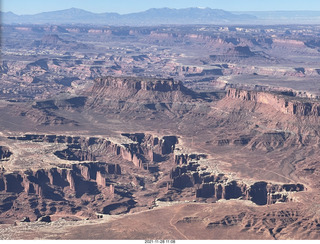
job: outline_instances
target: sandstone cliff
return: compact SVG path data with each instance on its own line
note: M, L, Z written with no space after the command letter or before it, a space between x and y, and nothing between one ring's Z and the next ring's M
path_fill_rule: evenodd
M96 218L96 213L109 214L119 214L127 212L138 204L146 208L150 203L143 198L147 191L155 192L153 182L158 176L159 166L167 163L172 166L173 153L178 140L177 136L168 136L158 137L150 134L138 133L123 133L121 137L109 139L105 138L57 135L31 134L7 138L11 140L24 141L25 144L35 146L40 143L55 144L65 149L51 152L59 158L68 161L61 162L56 166L48 165L42 169L31 167L27 170L8 171L4 167L0 174L0 223L7 220L7 216L11 216L8 221L19 219L26 217L33 221L47 215L52 216L57 215L62 216L75 215ZM7 148L1 146L3 158L9 157ZM135 199L141 193L143 201L138 198L139 204ZM25 205L18 205L23 201ZM114 161L118 163L108 163ZM144 175L143 179L140 174Z
M12 140L20 140L27 144L48 143L63 144L67 149L52 152L58 157L70 161L68 163L57 166L49 166L43 169L31 169L11 172L4 170L0 173L0 222L5 220L10 214L10 219L21 219L27 216L32 222L42 216L67 215L79 215L87 217L96 217L95 213L110 214L116 214L125 213L136 207L152 207L155 199L185 200L212 201L235 199L249 200L258 205L264 205L295 200L295 193L306 190L302 184L282 184L260 181L248 183L211 169L206 163L207 155L194 153L177 153L178 138L174 136L167 136L159 137L151 134L139 133L123 133L121 138L105 139L107 138L55 135L28 134L18 137L8 137ZM23 200L26 204L18 205Z
M159 138L150 134L138 133L123 133L122 136L129 139L126 143L116 143L109 139L94 137L87 137L51 135L27 134L21 137L9 137L9 139L30 141L35 142L62 143L66 144L67 148L63 150L53 152L57 157L61 159L75 161L94 161L106 159L108 155L118 156L125 160L132 162L136 166L140 168L151 170L155 167L157 167L157 163L166 159L166 155L173 153L175 146L178 142L178 138L175 136L164 136Z
M237 99L243 101L249 101L257 103L266 104L271 106L275 109L283 113L292 115L301 116L316 116L316 117L320 116L320 102L315 100L307 99L303 99L292 96L288 96L281 94L277 94L269 92L252 91L244 90L233 88L229 88L227 92L227 98Z
M249 200L259 205L273 204L279 202L283 202L292 201L291 193L306 190L302 184L276 184L262 181L251 184L246 183L239 180L232 179L227 175L220 173L214 173L206 170L198 161L205 158L205 155L190 154L180 155L176 155L175 160L178 165L172 170L170 176L172 180L170 184L171 187L180 189L191 188L195 189L196 198L212 198L216 200L225 199L227 200L232 199L238 199Z
M62 168L40 169L36 171L30 170L24 172L4 173L0 175L0 191L5 192L20 193L24 192L28 194L35 194L45 198L48 198L52 200L57 200L63 198L63 189L67 188L74 192L78 196L79 196L85 193L92 194L97 191L98 185L108 190L110 183L106 184L106 179L110 179L110 175L121 175L121 168L118 164L100 163L84 163L82 164L75 164ZM109 193L113 195L113 192ZM89 183L91 182L96 184Z
M154 78L132 77L114 77L108 76L110 77L98 78L95 81L95 85L92 91L94 93L98 91L102 88L114 88L139 91L140 90L145 90L165 92L172 91L181 90L182 86L181 82L174 81L173 79L158 79Z
M115 179L123 178L120 165L100 162L98 163L86 163L65 165L65 167L31 170L8 173L4 172L0 174L0 222L5 221L8 215L11 219L18 219L27 216L32 221L34 221L42 216L58 214L65 215L78 213L88 217L93 217L95 212L103 211L103 208L114 199L123 201L130 198L121 196L121 188L117 189L113 183Z
M142 77L109 77L97 78L91 91L89 92L91 99L88 104L92 106L102 101L111 100L118 103L119 101L129 103L137 103L137 101L143 102L154 103L160 102L169 103L175 101L182 102L195 97L195 93L184 86L183 86L182 82L171 79L162 79Z

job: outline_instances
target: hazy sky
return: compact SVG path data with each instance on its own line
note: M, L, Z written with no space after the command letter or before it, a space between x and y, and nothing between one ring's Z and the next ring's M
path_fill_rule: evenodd
M164 7L175 8L200 7L207 7L227 10L228 11L252 11L275 10L320 10L320 0L1 0L1 11L7 12L11 11L17 14L31 14L49 11L60 10L74 7L90 11L95 13L110 12L116 12L122 14L143 11L152 8L160 8Z

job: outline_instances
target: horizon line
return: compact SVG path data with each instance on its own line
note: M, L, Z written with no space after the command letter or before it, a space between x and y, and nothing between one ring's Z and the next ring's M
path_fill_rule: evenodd
M271 10L250 10L232 11L223 9L206 7L196 7L176 8L171 8L167 7L157 8L151 8L144 10L135 12L123 13L122 14L117 12L93 12L85 9L73 7L64 9L56 10L52 10L46 11L30 14L17 14L14 12L10 10L11 11L4 11L0 10L0 13L11 13L19 16L26 15L33 15L45 13L56 12L74 9L79 10L80 10L95 14L107 14L105 13L124 15L138 13L145 12L152 9L169 9L174 10L193 9L200 9L205 10L203 9L220 10L232 13L237 13L252 12L250 13L257 12L320 12L320 10Z

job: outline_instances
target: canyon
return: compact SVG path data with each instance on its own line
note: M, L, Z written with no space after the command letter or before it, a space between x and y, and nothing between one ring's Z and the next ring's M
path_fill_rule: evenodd
M0 239L185 239L319 239L320 162L319 131L320 120L318 48L316 37L319 33L319 25L285 26L191 26L113 27L66 25L37 26L36 25L1 25L4 38L0 68L0 209Z

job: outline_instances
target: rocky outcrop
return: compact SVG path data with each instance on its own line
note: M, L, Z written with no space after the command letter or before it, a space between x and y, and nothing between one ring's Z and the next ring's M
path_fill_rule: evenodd
M9 157L13 154L12 153L9 149L9 148L4 146L0 146L0 160L5 160L9 158L11 158Z
M174 81L173 79L158 79L154 78L134 77L113 77L110 76L102 78L97 78L95 81L95 85L93 88L92 93L96 93L103 88L113 88L129 90L133 90L137 91L142 90L157 91L164 92L181 90L182 86L181 82Z
M288 114L299 116L320 116L320 103L317 101L309 99L300 99L296 97L292 96L288 96L287 93L285 95L281 94L277 94L269 92L265 92L244 90L233 88L229 88L227 92L227 98L238 99L244 101L249 101L264 104L270 105L275 109L283 113Z
M121 175L121 168L118 164L100 163L84 163L80 164L66 165L66 168L53 168L45 170L41 169L36 171L29 170L24 172L6 173L2 173L0 176L0 191L4 192L19 193L26 192L28 195L33 194L39 195L44 198L55 199L60 199L63 195L64 188L67 188L79 195L85 193L90 194L94 194L94 192L98 191L98 185L108 190L112 189L107 183L107 179L112 175ZM114 192L110 192L112 195Z
M199 73L195 73L185 74L186 77L203 76L222 76L223 74L222 69L218 68L219 69L204 69L200 72Z
M151 135L140 133L133 134L121 134L127 137L133 141L138 143L124 144L126 149L121 152L122 156L126 159L133 162L136 166L145 168L149 168L150 164L159 162L163 161L166 157L166 155L173 153L175 146L178 142L177 136L165 136L161 138L155 137Z
M36 221L49 223L51 222L51 217L49 216L42 216Z
M212 198L216 200L225 199L227 200L232 199L238 199L249 200L258 205L275 204L273 203L292 201L290 193L306 190L302 184L276 184L260 181L262 182L256 182L250 185L238 180L234 180L223 174L216 174L207 171L196 162L189 162L178 166L172 170L170 176L172 180L171 187L180 189L189 188L194 188L196 193L196 198Z
M188 164L189 162L194 160L197 161L201 159L203 159L207 157L207 155L203 154L176 154L175 157L175 162L177 165Z
M101 162L90 162L92 163L70 164L56 168L21 171L9 173L10 172L4 172L0 174L0 222L5 221L8 215L11 219L20 219L27 216L29 220L34 221L46 215L50 216L58 212L63 215L68 213L73 215L78 212L81 214L83 208L85 216L89 217L95 212L103 211L104 207L115 199L125 201L130 200L130 195L122 195L122 187L119 183L119 178L123 178L120 165ZM118 179L116 187L114 183L115 179ZM19 204L23 201L23 205Z
M48 100L36 101L32 106L32 108L44 110L54 110L61 109L70 110L74 110L78 108L82 108L84 106L87 99L87 97L81 96L77 97L73 97L68 99L60 100Z
M41 45L50 46L56 46L59 42L63 42L63 41L58 35L54 34L48 34L50 35L45 35L41 40Z
M227 227L236 226L240 227L244 231L249 231L253 229L259 229L261 232L271 236L276 239L282 232L286 233L288 227L294 226L295 230L300 228L306 229L306 223L301 220L302 213L299 210L285 209L283 210L273 210L261 213L253 212L241 212L237 214L229 214L225 216L221 219L211 222L207 224L207 229L211 229L219 227ZM316 226L316 220L312 223ZM309 223L308 218L304 219Z
M206 98L206 95L196 93L182 85L182 82L169 79L138 77L106 77L96 79L93 87L88 91L89 95L86 104L85 109L89 109L99 113L104 113L120 114L126 117L131 118L136 116L140 117L141 112L152 119L159 116L160 112L171 118L179 114L184 114L191 110L193 106L189 104L196 99L202 99Z
M78 110L83 108L85 104L87 98L82 96L80 97L73 97L68 99L56 100L43 100L34 102L32 106L27 109L25 108L17 108L18 114L20 116L26 117L35 123L41 125L61 125L78 126L78 122L74 120L68 119L57 114L58 110L62 110L73 111Z
M93 208L96 212L105 213L125 213L135 206L135 202L131 192L127 190L128 185L132 185L136 189L146 189L146 180L139 177L123 176L121 163L126 164L130 162L137 167L133 170L147 169L146 174L154 173L152 182L158 176L159 162L169 162L170 167L175 166L166 172L167 176L158 183L166 199L181 199L184 195L176 196L173 191L179 192L188 191L188 197L192 196L201 201L208 199L215 201L222 199L238 199L249 200L258 205L264 205L291 201L295 199L292 193L306 190L302 184L277 184L261 181L250 184L221 173L217 173L201 162L206 161L207 155L194 153L180 153L176 148L179 139L175 136L168 136L158 137L150 134L140 133L122 133L121 143L104 138L94 137L66 136L29 134L19 137L9 137L9 139L30 141L34 143L45 142L50 143L65 144L66 149L54 152L57 157L71 161L93 161L97 162L85 162L62 165L48 169L30 170L23 172L1 173L0 178L0 192L28 199L35 197L48 201L57 202L69 201L75 198L80 199L88 204L86 199L91 199ZM0 207L4 211L11 211L15 203L15 197L10 200L2 200ZM111 159L120 160L118 164L97 161L108 156L112 155ZM127 177L124 185L120 186L118 182L121 177ZM95 206L97 198L102 201L99 207ZM40 211L42 216L49 213ZM125 167L124 171L129 170Z
M90 94L90 98L87 103L87 107L94 108L98 108L102 105L105 107L112 107L117 106L117 109L135 105L139 107L138 105L144 104L147 106L151 104L169 104L175 102L180 103L197 97L197 94L191 90L183 86L182 82L171 79L167 79L142 77L109 77L98 78L96 79L93 87L89 93Z
M175 146L178 142L178 138L175 136L166 136L159 138L149 134L139 133L130 134L126 132L121 135L128 138L132 141L129 143L118 144L110 140L94 137L85 138L87 137L67 136L47 135L27 134L22 137L9 137L9 139L24 140L36 142L61 143L66 144L67 148L63 150L54 152L55 155L61 159L75 161L95 161L99 158L103 158L109 155L113 155L122 157L122 159L130 161L136 166L142 168L151 170L156 167L156 163L160 162L166 159L169 154L173 153Z
M53 110L49 109L40 109L33 107L28 110L24 110L24 109L18 114L21 116L26 117L29 119L33 122L39 125L45 125L49 126L54 125L52 126L59 125L78 126L78 122L74 120L71 120L61 116L57 115Z
M175 136L165 136L161 138L159 138L149 134L139 133L134 133L130 134L128 133L124 133L120 135L130 138L132 141L136 142L141 145L146 145L144 146L150 145L154 150L154 152L161 154L169 154L174 152L175 146L178 142L178 138Z
M172 156L179 139L175 136L167 136L159 137L142 133L123 133L122 137L113 140L104 138L92 137L67 136L36 134L28 134L17 137L8 137L8 139L25 141L33 144L44 143L64 144L66 149L53 152L57 157L70 161L65 164L60 162L59 166L41 169L31 169L24 171L8 172L4 169L0 175L0 221L4 220L6 215L11 215L18 219L28 216L32 222L43 216L51 216L59 212L73 214L77 213L91 216L95 213L118 214L127 212L137 204L132 194L146 188L146 184L152 182L158 175L158 162L165 162L172 164ZM128 171L139 172L144 172L150 179L128 174ZM50 203L50 207L37 207L41 202L46 206ZM25 206L17 206L22 200L26 202ZM115 159L118 163L106 163Z
M287 144L287 140L289 139L290 135L290 133L286 132L266 132L256 137L249 145L252 151L253 150L260 149L265 151L270 152L274 150L282 148Z
M247 46L237 46L233 48L230 48L227 53L232 55L236 55L242 57L242 58L246 58L250 57L255 56L255 53L251 51L249 47Z
M105 206L102 211L103 214L124 214L129 212L131 208L133 208L136 203L134 200L128 200L123 202L115 203Z
M27 216L32 222L43 216L53 216L57 214L73 215L77 213L92 217L95 213L116 214L125 213L136 206L133 194L142 194L139 190L150 190L148 184L152 183L158 176L160 162L173 164L173 153L178 140L177 136L168 136L158 137L150 134L138 133L124 133L121 138L110 139L94 137L68 136L37 134L28 134L16 137L9 137L7 139L25 141L29 144L45 143L62 144L65 149L53 152L58 158L66 160L66 163L60 162L58 166L52 167L48 166L42 169L31 169L24 171L8 172L4 169L0 174L0 221L7 221L5 216L10 215L10 219L21 219ZM135 172L146 174L146 179L134 174ZM27 203L23 206L17 206L22 201ZM46 207L39 207L42 203ZM106 163L114 161L119 163Z

